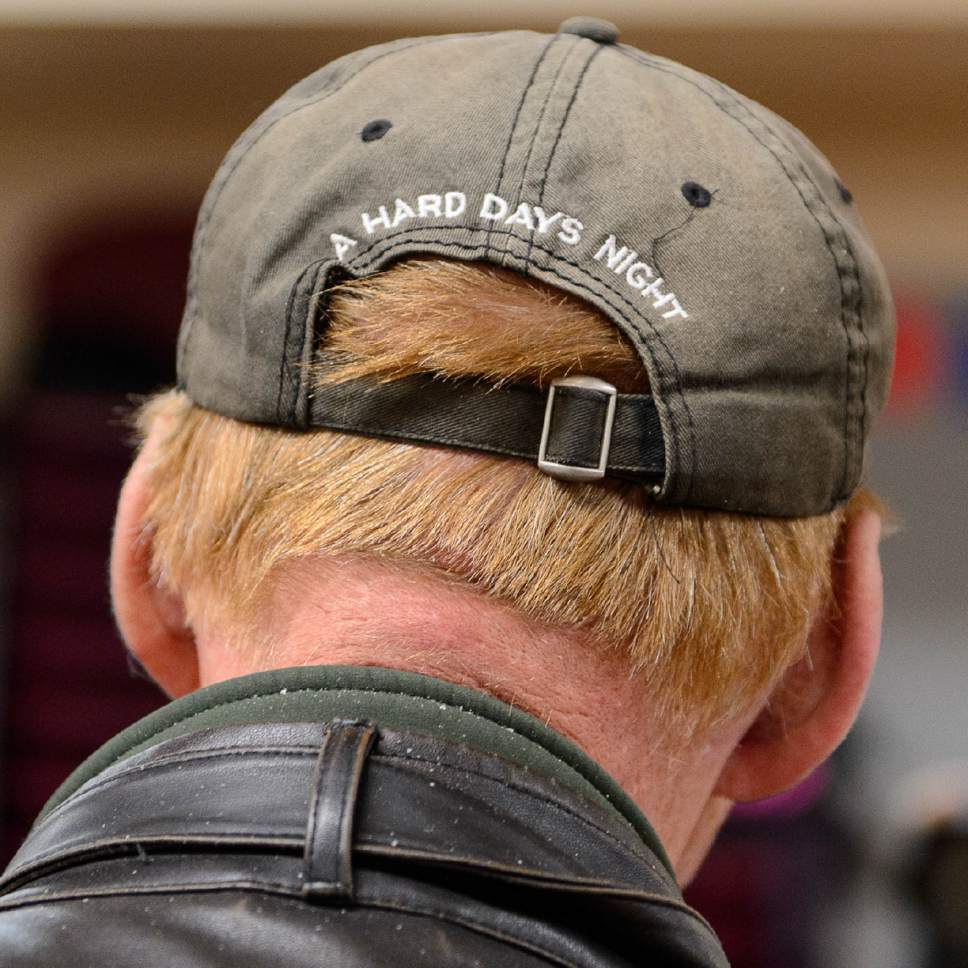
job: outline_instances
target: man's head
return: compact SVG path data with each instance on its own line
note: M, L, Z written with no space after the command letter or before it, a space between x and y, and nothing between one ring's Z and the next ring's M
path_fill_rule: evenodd
M874 258L830 168L790 128L707 78L612 43L586 24L578 33L435 39L361 52L302 83L263 116L227 157L200 217L180 360L181 389L147 402L139 419L145 443L122 495L111 570L116 612L128 645L170 692L273 666L344 661L415 669L485 688L551 722L597 756L648 810L683 874L694 867L729 800L761 797L789 786L837 746L856 714L878 646L880 611L876 500L856 488L865 434L885 392L890 353L890 303ZM607 476L585 483L563 481L512 455L518 438L482 419L512 397L525 409L558 378L578 372L607 381L619 401L614 434L595 421ZM450 421L420 424L420 413L440 402Z

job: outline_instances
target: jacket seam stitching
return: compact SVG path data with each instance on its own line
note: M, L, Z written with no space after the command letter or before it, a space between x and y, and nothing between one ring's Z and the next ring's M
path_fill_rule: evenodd
M25 899L16 904L0 904L0 909L8 910L50 902L63 903L80 900L86 897L102 899L170 893L196 894L241 891L273 894L304 908L307 903L292 885L278 882L241 880L232 882L201 882L136 889L111 888L106 890L88 889ZM391 901L361 899L355 902L354 907L397 912L453 924L464 929L516 947L568 968L581 968L580 964L563 958L545 949L472 920L429 906L422 909Z
M411 754L398 754L381 752L374 754L377 758L397 759L406 762L411 760L432 765L442 770L449 770L453 772L465 772L480 779L515 790L569 816L606 837L623 850L628 850L652 868L648 856L639 853L637 845L627 844L617 838L610 832L558 801L545 797L514 782L497 778L470 767L457 766L430 760Z
M491 783L507 786L572 818L605 837L622 850L628 850L661 878L661 865L654 867L648 854L641 852L638 845L625 843L609 831L558 801L551 799L512 781L502 780L471 767L443 764L419 756L379 751L372 754L374 758L429 764L453 773L465 773ZM80 792L78 798L65 801L58 810L82 803L94 794L135 774L145 775L156 769L165 768L179 763L200 762L246 755L271 755L279 757L292 755L308 760L312 754L304 751L294 752L285 751L273 752L242 750L226 750L174 757L166 757L160 761L131 768L105 778ZM85 841L81 840L66 846L61 844L31 858L23 869L43 864L64 851L74 849ZM309 818L311 823L315 822L315 816ZM228 832L221 836L232 836ZM296 690L296 692L316 690ZM131 838L136 843L139 838Z
M41 822L37 829L38 833L56 815L69 806L73 807L87 799L90 795L120 780L125 779L135 774L144 774L156 768L161 768L179 763L196 762L224 757L264 755L280 758L288 757L311 758L315 752L304 747L294 747L290 749L274 749L200 750L197 756L189 753L177 754L169 754L152 763L126 768L116 773L90 781L64 801ZM121 760L116 760L104 768L107 770Z

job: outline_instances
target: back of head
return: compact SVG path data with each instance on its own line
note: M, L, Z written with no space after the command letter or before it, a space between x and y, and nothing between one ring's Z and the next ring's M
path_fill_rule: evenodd
M520 32L406 40L349 55L297 85L253 123L224 161L200 213L179 356L180 388L146 404L141 429L167 418L152 471L153 499L147 515L154 579L185 597L190 622L209 616L231 624L244 648L266 647L266 597L297 560L362 556L417 565L464 583L543 626L582 631L590 648L626 655L630 669L648 679L659 714L682 730L707 725L750 704L805 652L809 628L829 607L832 558L844 519L874 500L858 488L869 427L885 397L891 360L892 318L886 283L846 191L817 150L785 122L707 77L617 43L611 26L580 19L551 36ZM514 432L481 426L492 402L515 394L540 403L545 437L524 447L545 458L553 404L542 395L562 377L591 374L611 387L597 403L611 407L589 482L563 480L520 458ZM431 401L451 417L425 428L412 413Z
M242 423L199 407L179 390L148 401L139 418L145 436L160 416L166 421L153 469L154 498L145 523L152 536L154 576L187 598L190 622L206 616L235 628L240 648L268 648L267 599L289 564L306 558L361 556L414 563L453 576L544 625L588 632L589 648L620 651L650 681L659 717L680 730L703 726L745 707L804 653L809 627L829 606L831 559L842 521L874 498L861 490L848 505L822 515L790 519L656 505L642 486L634 482L564 483L528 463L489 455L322 430L306 433ZM320 385L363 377L394 382L422 372L444 379L484 379L496 386L514 379L546 388L551 380L581 368L602 376L624 392L642 391L648 383L632 349L602 315L576 299L501 269L430 259L406 261L368 279L344 283L330 294L330 321L311 375Z

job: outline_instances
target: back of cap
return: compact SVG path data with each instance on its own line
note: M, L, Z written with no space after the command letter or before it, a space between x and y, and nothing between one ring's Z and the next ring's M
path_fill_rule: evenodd
M781 516L821 514L846 498L859 483L870 425L886 399L893 352L893 313L886 280L847 193L824 158L792 126L718 82L670 61L616 43L614 28L581 18L549 36L524 31L411 39L360 51L330 65L296 85L254 122L230 151L211 186L199 216L179 356L179 382L196 403L233 418L299 429L353 425L338 413L307 384L305 373L326 325L325 290L336 278L374 274L402 257L420 253L500 264L582 297L609 317L635 347L650 380L652 410L619 396L623 439L641 431L640 453L662 452L653 493L660 502ZM453 413L474 403L456 388ZM527 453L540 449L540 419Z

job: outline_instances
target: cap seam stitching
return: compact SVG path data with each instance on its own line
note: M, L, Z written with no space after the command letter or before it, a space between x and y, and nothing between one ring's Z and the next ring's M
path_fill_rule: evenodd
M862 384L859 388L862 414L860 421L862 433L866 403L867 359L869 344L861 315L863 288L855 255L845 228L827 202L820 188L775 130L763 119L757 116L743 100L725 84L705 75L699 75L712 83L755 123L759 124L779 147L774 147L758 135L752 124L732 111L698 81L666 65L627 49L616 47L619 53L642 66L673 76L695 88L708 97L718 109L746 129L753 139L773 156L781 170L796 190L805 208L817 224L834 265L840 292L840 314L846 342L846 379L844 409L844 456L841 482L833 496L834 501L846 495L851 466L851 451L857 451L857 442L851 429L851 412L853 373L858 367L862 368ZM843 269L834 248L835 236L821 219L815 209L816 202L807 201L800 179L813 189L823 210L836 227L849 260L848 272ZM864 344L863 351L855 355L854 342L848 317L852 309L845 284L848 279L857 285L856 328ZM689 499L692 489L691 474L689 488L684 497ZM781 153L795 171L789 171Z
M291 425L305 429L308 423L312 387L308 384L306 366L312 362L316 345L316 321L322 317L326 294L318 285L322 264L317 269L306 300L306 307L302 322L302 338L300 344L299 371L295 380L296 385L291 398L290 419Z
M565 126L569 118L577 97L579 89L592 62L604 48L600 44L596 44L587 59L577 79L569 101L558 128L554 142L542 175L538 193L538 206L543 205L548 176L559 146ZM534 237L533 232L529 238L528 250L525 261L529 261Z
M299 363L305 363L304 354L308 337L310 344L310 357L313 350L313 338L307 331L313 327L318 314L318 303L313 309L314 297L322 298L323 294L319 287L319 278L325 263L319 263L315 267L311 282L301 288L306 290L304 296L305 307L302 312L302 338L300 342L301 349ZM300 427L305 426L305 421L300 421L297 416L300 392L305 382L305 368L297 365L288 369L298 369L297 375L288 374L293 385L287 409L289 426ZM283 361L288 360L289 334L292 323L292 314L293 310L287 311L286 334ZM311 388L306 387L305 411L309 406L309 392ZM284 384L280 385L280 394L283 389Z
M676 372L674 379L678 382L678 365L663 337L652 322L642 315L643 320L648 327L648 333L644 332L633 317L625 312L611 300L602 297L619 315L638 337L642 344L641 348L647 351L663 383L682 398L677 384L670 381L668 372L656 357L649 344L649 337L654 338L661 346ZM583 277L599 284L633 312L635 308L621 292L609 283L588 273L580 263L563 257L548 247L535 243L535 248L577 270ZM550 266L537 266L515 253L507 252L513 258L523 262L525 266L547 272L598 296L592 287L568 278ZM668 415L674 439L675 454L678 458L681 441L677 419L673 411L661 397L656 397L657 402L662 405ZM481 247L495 255L505 254L488 245L469 245L452 242L435 242L431 239L431 243L447 247L473 251ZM458 230L481 231L470 226L439 226L432 229L406 230L398 235L416 234L421 231L449 231ZM363 263L366 268L377 258L383 257L404 242L405 238L391 245L388 250L375 253ZM357 254L363 256L379 246L378 242L368 249ZM510 230L504 230L497 234L514 235ZM683 399L684 409L689 416L689 407ZM671 462L667 461L667 474ZM382 241L387 241L391 236L386 236Z
M654 354L650 354L659 376L672 395L678 399L686 418L686 427L681 429L679 415L669 402L664 404L674 442L674 460L666 460L665 477L670 481L672 492L669 496L670 500L682 493L685 486L685 499L691 495L693 486L697 439L695 424L691 408L682 390L681 372L676 358L655 325L646 319L647 324L665 352L671 365L671 372L660 365ZM688 468L685 485L675 482L675 476L682 473L683 443L688 438ZM595 57L607 47L596 45L596 49L587 62L573 93L573 98L568 110L569 115L580 84ZM603 284L631 308L631 304L616 290L607 284ZM547 175L558 145L556 141L545 175ZM546 184L543 180L539 204L543 199ZM639 329L632 320L627 320L634 328ZM564 125L563 121L558 140L563 132ZM528 255L532 251L529 244ZM574 265L581 272L581 267Z
M189 342L192 337L197 310L197 299L195 288L202 247L207 237L208 227L215 208L225 188L241 162L260 139L280 121L303 108L320 102L335 94L361 72L381 58L399 50L405 50L417 45L416 41L412 44L394 48L368 60L340 82L334 82L335 86L328 86L310 101L304 101L273 118L256 135L251 130L263 115L259 116L233 143L227 153L223 164L235 153L234 158L222 177L218 187L209 204L203 203L204 218L200 212L191 254L191 265L188 282L189 304L187 312L187 330L184 341L183 357L187 355ZM263 113L270 111L274 104L270 104Z
M302 270L291 287L287 301L285 317L285 323L279 369L279 382L277 394L276 409L277 419L283 419L282 405L283 390L287 374L288 349L295 299L305 277L316 264L312 262ZM295 421L294 407L287 407L291 423Z
M545 96L531 136L528 140L528 151L520 173L517 189L512 199L515 204L520 202L527 174L534 152L535 145L552 96L564 69L577 47L578 43L572 43L566 49L559 62ZM506 235L506 240L503 250L506 255L509 251L510 236ZM556 38L563 38L564 35L558 34ZM502 265L506 264L502 259Z
M398 247L408 235L416 235L421 232L462 231L479 232L484 230L468 225L452 225L402 230L384 237L356 254L348 265L365 271L374 259L387 255L383 251L375 252L380 246L391 239L399 239L389 249ZM675 366L675 361L663 337L646 317L642 317L649 329L647 334L633 319L609 301L611 306L639 337L663 380L667 380L667 375L661 363L656 359L647 342L650 336L656 339ZM576 269L586 278L598 283L631 309L632 305L619 291L607 282L588 273L580 263L566 258L546 247L536 243L534 247L552 257ZM495 255L503 255L502 251L484 242L474 245L430 240L425 241L445 247L458 248L470 251L482 249ZM547 266L535 266L531 264L532 268L550 272L562 279L594 293L591 287L571 280ZM679 440L675 418L661 397L656 400L666 408L678 448ZM509 230L491 230L492 234L513 235ZM513 257L521 261L523 257L511 253ZM331 265L340 264L330 259ZM372 254L372 258L361 258Z
M514 139L515 134L522 110L542 64L551 48L559 37L559 33L550 37L536 61L527 83L524 88L513 118L504 152L502 156L495 193L499 195L502 189L507 161ZM490 235L491 227L488 226L488 241Z
M194 241L191 249L189 278L187 284L189 302L186 311L186 328L181 356L181 362L187 357L197 315L197 304L196 285L199 265L211 218L224 190L242 161L253 147L279 122L304 109L319 103L334 95L369 67L388 56L432 43L456 40L480 34L458 34L445 37L418 38L406 44L394 46L392 50L385 50L365 62L340 81L335 82L310 100L305 100L285 111L266 123L258 133L252 133L252 127L259 122L259 117L239 136L230 148L223 163L228 161L229 156L237 152L225 173L210 203L203 202L204 215L200 212ZM273 105L269 104L265 111L270 111Z
M337 265L344 265L365 272L374 260L384 256L407 240L407 236L414 236L422 232L463 231L492 234L512 234L508 230L482 229L476 226L460 225L412 228L387 235L356 253L348 263L341 263L334 259L320 260L310 264L309 268L326 263L324 272ZM606 297L601 296L629 327L641 343L641 349L647 352L664 384L670 384L669 375L649 344L650 338L657 341L675 369L675 378L678 379L678 365L662 335L648 317L639 314L648 329L646 333L634 318ZM599 284L633 312L635 308L622 293L607 282L592 275L579 263L566 258L546 247L535 242L535 248L575 269L585 278ZM424 241L446 248L459 248L466 251L483 250L496 256L505 254L485 241L473 245L429 239ZM676 417L662 397L656 397L657 404L665 409L673 436L674 449L678 457L680 439ZM592 287L568 278L550 266L535 266L531 264L532 268L551 273L561 279L597 295ZM387 251L377 250L392 239L397 239ZM671 385L671 390L681 396L678 385ZM522 261L522 256L511 253L512 257ZM684 410L689 414L688 406L683 399Z

